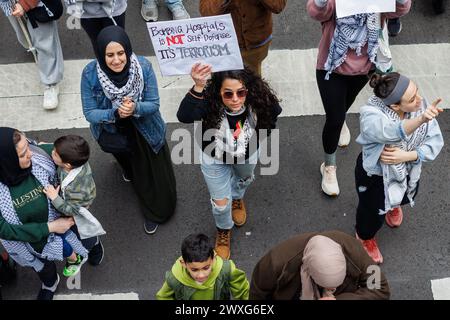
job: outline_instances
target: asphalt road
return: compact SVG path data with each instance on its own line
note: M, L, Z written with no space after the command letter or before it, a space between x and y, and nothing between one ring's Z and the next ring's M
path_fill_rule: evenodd
M275 16L274 27L274 38L271 49L307 49L316 47L320 38L320 24L312 19L307 15L305 7L306 1L290 0L285 10L279 15ZM404 27L400 36L391 40L392 44L429 43L450 43L450 21L449 17L450 3L446 2L448 9L444 15L434 16L429 0L414 0L411 13L403 18ZM83 29L69 29L68 25L72 28L74 26L68 16L64 15L58 22L59 26L59 31L65 59L70 60L89 58L93 57L93 52L88 38ZM140 0L130 0L126 15L126 28L131 39L135 53L143 55L154 55L149 36L147 32L146 25L140 15ZM12 29L4 15L0 15L0 38L3 44L0 48L0 64L32 61L31 56L24 52L17 42ZM185 6L190 13L192 17L199 17L198 0L183 0ZM165 6L160 6L160 20L166 20L172 17Z
M102 265L95 268L87 265L82 269L81 290L68 290L63 281L58 289L59 294L137 292L141 299L152 299L163 282L164 274L180 254L180 245L183 238L192 232L203 232L214 238L215 228L211 213L208 192L198 165L175 165L178 194L178 203L175 217L159 228L155 235L145 235L143 228L143 220L130 184L123 182L118 166L110 155L102 153L92 138L88 129L29 131L28 136L44 141L51 141L63 134L76 133L86 138L92 146L91 164L97 184L98 196L92 208L108 233L104 238L106 254ZM280 137L280 170L275 176L261 176L256 170L257 178L245 196L248 213L247 225L232 232L232 259L250 276L256 262L271 246L298 233L336 229L353 234L357 201L353 171L360 148L354 141L348 148L338 151L338 175L342 194L334 200L321 193L319 166L322 159L321 134L324 116L304 116L279 119ZM446 143L437 161L424 166L421 183L421 189L414 208L406 208L404 222L397 231L384 227L379 234L379 244L385 259L382 269L388 277L393 299L433 299L429 280L450 277L450 197L449 150L450 115L447 110L439 119ZM304 13L305 1L289 1L287 10L276 18L272 49L303 49L316 47L321 27ZM412 12L403 19L403 32L391 42L397 44L430 43L450 43L450 20L448 14L434 17L426 1L414 1ZM68 30L65 26L65 19L60 19L60 33L65 59L79 59L93 56L88 39L83 30ZM0 15L0 64L18 63L32 60L18 44L5 18ZM16 282L2 289L4 299L33 299L39 287L38 279L32 270L21 268ZM127 27L136 52L140 54L151 55L152 51L146 29L133 0L127 13ZM348 115L348 124L354 140L359 130L357 115ZM197 1L184 2L193 16L198 16ZM180 127L191 129L191 125L169 124L168 139L173 130ZM166 10L161 8L161 18L168 17Z

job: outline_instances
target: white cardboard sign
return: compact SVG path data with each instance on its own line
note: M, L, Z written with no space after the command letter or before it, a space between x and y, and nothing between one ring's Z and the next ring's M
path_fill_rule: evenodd
M357 14L366 13L395 12L396 8L395 0L335 0L336 6L336 12L337 18L340 18Z
M213 72L243 69L243 63L233 23L230 14L213 16L182 20L166 21L151 23L147 23L147 27L161 71L163 76L169 76L189 74L194 63L200 61L211 64Z

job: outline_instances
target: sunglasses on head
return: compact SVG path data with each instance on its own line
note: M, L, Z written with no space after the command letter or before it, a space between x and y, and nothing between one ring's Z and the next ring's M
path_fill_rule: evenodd
M247 96L248 90L244 88L241 89L237 90L236 92L232 91L225 91L222 93L222 97L225 99L229 100L233 99L235 92L238 98L243 98Z

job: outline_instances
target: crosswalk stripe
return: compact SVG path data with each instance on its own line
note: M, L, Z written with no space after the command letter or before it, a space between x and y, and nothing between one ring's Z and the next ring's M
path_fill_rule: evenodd
M82 115L80 92L80 78L82 69L90 60L73 60L65 62L65 78L61 84L60 105L55 111L44 111L41 106L43 89L39 83L38 75L35 65L31 63L0 65L0 75L9 81L3 81L6 85L0 86L0 102L2 113L0 120L0 126L9 126L19 128L23 131L74 128L87 128L88 124ZM317 49L306 50L271 50L263 66L263 74L282 100L283 116L320 115L324 113L316 83L315 68ZM444 99L443 107L449 107L450 95L448 88L450 81L450 55L446 54L450 49L450 43L433 44L396 45L391 47L395 66L398 71L406 74L416 81L422 93L430 100L440 97ZM154 67L157 77L163 118L169 123L177 122L176 113L180 102L188 90L192 85L192 81L189 76L170 77L162 78L155 57L149 57ZM370 89L367 85L358 97L350 111L354 114L363 105L371 93Z
M93 294L89 293L79 294L57 295L54 296L54 300L139 300L139 297L137 293L133 292L128 292L130 293L125 293L103 294Z
M431 284L433 296L434 300L450 300L450 278L442 278L444 279L439 279L431 280Z

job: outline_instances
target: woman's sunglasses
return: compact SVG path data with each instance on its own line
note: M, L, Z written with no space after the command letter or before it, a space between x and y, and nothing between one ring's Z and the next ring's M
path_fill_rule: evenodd
M224 91L222 94L223 99L229 100L233 99L235 92L238 98L244 98L247 96L248 90L244 88L241 89L237 90L236 92L232 91Z

